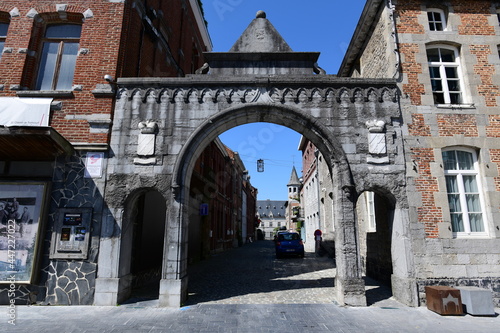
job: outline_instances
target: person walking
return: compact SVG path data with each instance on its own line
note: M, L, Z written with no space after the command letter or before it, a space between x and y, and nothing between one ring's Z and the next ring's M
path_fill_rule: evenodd
M320 229L316 229L314 233L315 245L315 253L318 255L321 247L322 236L322 232Z

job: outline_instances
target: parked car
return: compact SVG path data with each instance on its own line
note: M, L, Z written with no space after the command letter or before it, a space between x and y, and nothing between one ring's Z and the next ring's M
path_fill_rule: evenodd
M276 232L273 239L275 243L278 239L278 236L279 234L288 233L288 231L284 230L280 230Z
M286 232L284 233L279 233L276 240L275 245L276 257L280 258L285 255L296 255L304 257L304 247L303 242L299 234L295 232Z

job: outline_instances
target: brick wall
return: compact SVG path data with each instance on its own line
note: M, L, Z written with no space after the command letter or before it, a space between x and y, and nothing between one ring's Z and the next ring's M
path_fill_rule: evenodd
M442 221L443 217L441 208L436 206L434 194L439 191L438 183L436 177L432 175L430 164L431 163L435 162L433 149L429 148L413 148L411 151L412 161L414 161L419 175L414 181L416 190L420 193L421 199L421 205L417 207L418 217L418 221L424 224L425 236L429 238L438 238L438 223Z
M182 0L154 1L140 2L128 1L124 3L97 0L81 1L71 0L62 2L68 6L59 13L55 1L13 1L8 0L0 2L0 18L10 18L10 24L4 47L13 51L9 53L4 53L0 61L0 86L3 85L0 96L16 96L25 91L35 89L42 40L46 24L71 23L82 24L82 31L78 49L87 51L78 54L72 86L82 86L73 92L73 96L62 97L45 93L41 97L53 97L62 103L62 110L52 110L50 125L72 143L108 143L108 133L93 133L88 120L95 116L111 119L114 95L97 96L91 92L101 85L108 83L102 78L108 74L115 78L125 76L181 76L201 67L203 63L202 54L207 48L204 43L189 4ZM155 28L161 39L152 32L151 27ZM35 17L27 15L34 11L39 14ZM147 16L151 24L150 28L147 20L142 19ZM162 45L162 38L166 41Z
M476 116L469 114L437 114L437 122L439 130L439 136L445 136L462 135L470 137L478 137L478 130L476 120Z

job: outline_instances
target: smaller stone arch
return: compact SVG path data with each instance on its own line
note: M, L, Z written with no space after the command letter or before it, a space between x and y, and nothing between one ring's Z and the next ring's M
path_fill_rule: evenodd
M125 301L134 293L134 289L149 283L157 283L159 296L159 285L162 275L163 259L166 254L164 244L166 232L167 201L158 189L145 187L135 189L125 198L121 226L119 265L117 275L120 287L117 292L117 304Z

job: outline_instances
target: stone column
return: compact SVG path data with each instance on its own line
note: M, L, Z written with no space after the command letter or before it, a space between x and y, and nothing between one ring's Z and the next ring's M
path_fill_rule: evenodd
M359 254L358 237L355 216L355 196L354 189L351 185L349 171L347 165L341 166L337 169L345 169L343 170L334 170L333 175L338 175L333 178L334 190L337 196L334 200L335 234L335 242L337 273L335 280L335 289L337 301L341 304L352 306L366 306L365 285L362 276Z
M391 277L392 292L395 298L399 301L409 306L418 306L418 292L415 277L412 245L409 228L409 213L407 208L404 209L397 206L394 213L392 237L392 244L391 253L393 265L393 273Z
M173 188L172 194L167 205L167 216L164 247L164 253L162 273L162 278L160 282L159 305L165 307L180 307L182 303L187 297L187 285L188 281L187 272L187 240L188 234L187 230L188 220L188 215L186 209L186 204L182 202L181 198L185 192L185 188Z
M110 209L107 216L103 217L103 224L101 228L101 235L99 249L98 266L95 290L94 305L103 306L115 306L119 301L118 297L120 281L119 276L120 252L122 222L122 215L123 211L119 209L114 209L112 214Z

